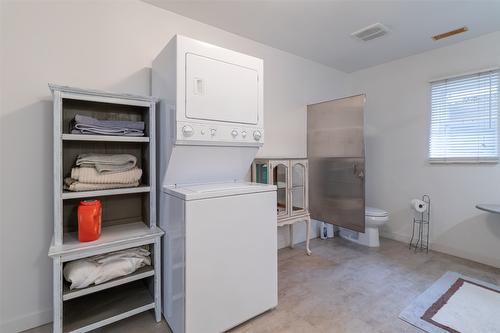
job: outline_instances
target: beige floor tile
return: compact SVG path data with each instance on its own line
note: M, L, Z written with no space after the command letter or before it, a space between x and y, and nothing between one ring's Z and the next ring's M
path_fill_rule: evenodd
M267 312L231 330L231 333L371 333L415 333L422 332L397 317L402 309L447 271L454 271L495 284L500 284L500 269L487 266L432 251L427 254L410 252L405 244L383 238L381 248L373 249L354 244L339 238L327 241L315 240L311 242L313 256L305 256L304 245L300 244L293 249L284 249L279 251L279 304L277 308ZM122 333L130 333L134 332L149 333L170 332L165 322L155 323L152 313L144 313L103 328L97 332ZM50 324L26 332L30 333L48 333L52 330Z

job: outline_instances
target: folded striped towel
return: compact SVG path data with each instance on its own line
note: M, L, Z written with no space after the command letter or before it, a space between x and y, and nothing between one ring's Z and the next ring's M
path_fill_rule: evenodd
M103 190L107 189L135 187L139 186L139 182L130 183L126 184L116 184L118 183L110 184L99 184L83 183L75 180L71 178L66 178L65 181L64 189L77 192L82 191Z
M99 120L95 118L77 114L71 124L71 134L94 134L105 135L128 136L144 136L144 122L140 121L116 120Z
M83 183L100 184L128 184L138 182L141 178L142 174L142 170L137 167L126 171L110 173L99 173L95 168L87 167L76 167L71 169L71 178L75 180Z
M84 167L94 168L100 173L105 173L120 172L130 170L134 168L137 163L137 159L134 155L126 154L82 154L77 157L76 164L77 166Z
M140 121L113 120L99 120L95 118L87 116L77 114L74 119L77 124L81 124L100 127L109 128L119 128L132 129L142 131L144 131L145 125L144 127L144 122Z
M139 130L130 129L124 128L110 128L94 126L92 125L76 124L72 130L71 129L71 134L86 134L90 135L95 134L99 135L122 136L129 136L140 137L144 136L144 132Z

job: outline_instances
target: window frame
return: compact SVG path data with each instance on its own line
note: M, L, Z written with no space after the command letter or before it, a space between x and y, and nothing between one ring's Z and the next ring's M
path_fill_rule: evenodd
M484 69L471 71L460 74L435 78L428 81L428 94L427 98L428 108L428 125L427 148L427 162L430 164L486 164L499 164L500 160L500 67L493 67ZM454 157L432 158L431 153L432 118L433 117L432 102L432 84L436 82L445 80L456 79L463 77L490 72L494 72L498 71L499 80L498 87L497 131L496 136L497 148L496 146L497 152L496 157L459 157Z

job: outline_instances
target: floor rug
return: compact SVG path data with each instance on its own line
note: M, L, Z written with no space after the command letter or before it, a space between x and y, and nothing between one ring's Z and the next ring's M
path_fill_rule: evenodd
M500 287L489 283L467 277L454 272L447 272L427 290L416 298L411 304L402 311L399 317L405 321L429 333L500 333Z

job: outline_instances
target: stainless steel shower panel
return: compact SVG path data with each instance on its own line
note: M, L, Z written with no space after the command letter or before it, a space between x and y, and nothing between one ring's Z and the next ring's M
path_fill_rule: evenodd
M364 111L365 95L361 95L315 104L308 106L307 122L308 130L307 135L308 143L309 175L309 195L311 218L353 230L363 232L365 227L365 190L364 186L365 170L364 143Z

